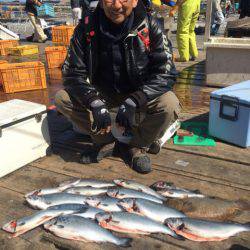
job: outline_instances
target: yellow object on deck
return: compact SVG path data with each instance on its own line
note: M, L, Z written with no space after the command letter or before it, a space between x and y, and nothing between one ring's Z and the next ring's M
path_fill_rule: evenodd
M37 54L39 53L38 46L36 45L25 45L21 46L18 46L10 48L7 49L7 52L9 55L20 56L28 55Z
M198 51L196 43L196 36L194 31L195 27L195 25L199 16L200 8L200 0L186 0L179 8L178 18L177 29L177 39L178 49L181 61L189 61L190 57L197 57L198 55Z

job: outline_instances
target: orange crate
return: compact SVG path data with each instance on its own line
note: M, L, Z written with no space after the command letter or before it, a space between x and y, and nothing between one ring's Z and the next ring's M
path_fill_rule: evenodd
M60 68L64 62L65 59L67 54L67 50L65 46L53 46L51 47L46 47L45 50L46 57L47 63L49 69L54 68Z
M46 88L46 81L45 68L43 63L36 61L38 62L26 62L22 63L4 64L0 65L0 79L2 79L2 83L3 87L5 93L11 93L30 90L42 89Z
M14 47L19 45L19 41L17 40L0 40L0 55L3 56L7 55L7 53L6 49Z
M0 65L8 63L8 61L4 60L0 60ZM0 87L2 84L2 79L0 74Z
M75 27L76 26L55 26L53 27L52 28L52 42L54 43L58 43L62 45L66 45L66 46L70 44L70 40L73 34Z

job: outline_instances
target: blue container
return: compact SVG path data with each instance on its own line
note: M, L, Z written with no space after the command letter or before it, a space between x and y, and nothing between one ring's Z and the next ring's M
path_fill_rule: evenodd
M212 92L210 98L209 128L209 133L213 136L228 142L238 145L242 147L250 147L250 80L249 80Z
M49 3L45 3L41 5L42 6L37 7L37 11L38 17L55 17L55 14L53 5Z

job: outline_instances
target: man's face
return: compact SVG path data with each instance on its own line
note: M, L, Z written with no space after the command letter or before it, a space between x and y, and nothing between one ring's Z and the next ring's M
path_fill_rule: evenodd
M113 23L118 24L122 23L131 13L134 7L135 8L137 6L138 0L102 0L102 6L106 15Z

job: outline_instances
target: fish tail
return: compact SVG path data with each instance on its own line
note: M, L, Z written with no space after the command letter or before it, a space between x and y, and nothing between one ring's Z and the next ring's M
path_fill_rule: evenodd
M236 202L238 209L246 211L250 211L250 202L245 200L240 200L236 201Z
M131 245L132 239L130 238L122 238L119 240L119 244L117 244L121 247L131 247Z

